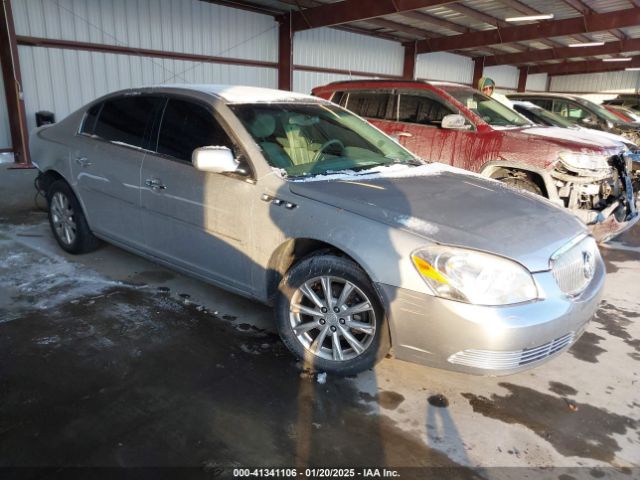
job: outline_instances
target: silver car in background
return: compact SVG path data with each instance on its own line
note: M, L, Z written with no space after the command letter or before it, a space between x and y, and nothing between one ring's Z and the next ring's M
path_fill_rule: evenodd
M597 308L604 281L604 266L594 240L576 218L546 201L459 169L422 161L366 121L329 102L309 96L258 88L190 85L141 88L109 94L76 111L58 124L39 128L31 135L31 154L40 171L37 186L47 194L51 229L62 249L77 254L95 249L100 238L154 261L245 296L274 305L277 328L284 343L297 356L318 370L350 375L371 367L391 349L397 358L469 373L494 375L512 373L534 366L568 348L580 335Z

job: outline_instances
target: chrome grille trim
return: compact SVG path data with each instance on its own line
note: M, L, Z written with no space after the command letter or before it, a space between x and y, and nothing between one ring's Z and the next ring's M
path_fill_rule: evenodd
M530 364L544 359L562 351L569 347L575 341L575 332L572 331L554 340L539 346L516 351L496 351L468 349L451 355L448 360L450 363L490 370L507 370Z
M578 295L585 290L593 278L595 272L597 257L599 254L596 242L592 237L584 236L573 240L555 253L551 258L551 271L558 285L562 292L569 296L574 296Z

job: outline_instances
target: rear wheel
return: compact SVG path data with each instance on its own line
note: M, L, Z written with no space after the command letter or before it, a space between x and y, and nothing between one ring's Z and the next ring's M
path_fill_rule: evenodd
M92 233L89 228L79 202L68 184L62 180L57 180L51 184L47 192L47 199L49 207L49 222L53 233L59 245L66 251L73 254L86 253L92 251L99 245L99 241Z
M355 374L371 367L388 352L390 345L389 334L382 308L367 276L356 264L346 258L329 255L318 255L303 260L292 267L282 281L276 309L278 331L285 345L298 357L304 360L306 365L315 369L342 375Z

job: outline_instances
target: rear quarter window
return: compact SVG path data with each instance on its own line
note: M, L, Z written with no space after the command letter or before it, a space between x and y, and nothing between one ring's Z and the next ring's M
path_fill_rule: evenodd
M80 132L81 133L89 135L93 135L95 128L97 119L104 103L98 103L90 108L85 114L81 125Z

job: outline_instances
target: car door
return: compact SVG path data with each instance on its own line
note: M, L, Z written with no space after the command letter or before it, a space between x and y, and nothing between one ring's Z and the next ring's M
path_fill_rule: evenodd
M597 124L597 117L579 104L570 100L562 99L553 99L553 111L566 118L573 123L580 124L586 126Z
M145 150L154 117L163 99L146 95L126 95L111 98L89 110L84 121L80 137L84 143L77 143L72 155L72 172L91 228L95 232L116 241L140 248L144 242L140 219L140 171L146 150Z
M459 142L465 142L464 137L468 135L469 131L443 129L441 127L443 116L459 113L446 104L433 92L426 90L399 90L396 99L397 129L395 133L399 138L401 144L422 158L448 164L461 164L466 163L466 159L459 157L465 154Z
M251 261L247 253L251 233L250 218L256 185L246 177L203 172L192 167L191 156L194 149L205 146L226 146L238 153L238 149L215 116L211 106L181 97L171 97L168 101L157 129L158 138L155 152L145 157L142 168L142 190L141 194L142 224L147 250L152 254L187 270L244 293L251 293Z
M393 90L382 89L380 90L372 90L337 92L334 96L334 101L344 107L356 114L366 119L371 123L389 135L393 135L397 128L393 111Z

